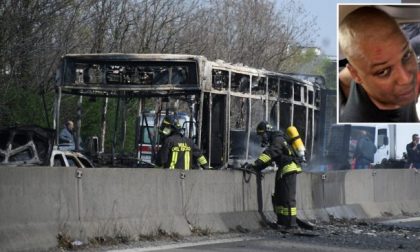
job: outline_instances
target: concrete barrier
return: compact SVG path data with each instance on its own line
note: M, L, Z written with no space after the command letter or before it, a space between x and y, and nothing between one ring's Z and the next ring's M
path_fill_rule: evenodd
M66 223L73 224L77 219L77 205L76 189L73 169L57 169L33 167L28 168L18 167L9 168L3 167L0 170L0 248L5 251L20 251L28 249L36 250L43 249L50 247L57 243L56 237L58 233Z
M393 215L395 216L407 214L420 214L420 175L417 171L408 169L384 169L375 170L369 169L367 170L335 171L322 174L303 174L298 177L298 215L302 218L328 221L330 217L351 219L354 218L364 219L369 218L378 218Z
M150 235L160 230L181 235L188 235L198 230L216 231L223 232L239 228L246 229L257 229L261 227L262 217L258 210L263 210L266 217L273 219L271 200L271 194L274 188L274 174L265 174L259 189L255 175L244 174L240 171L174 171L155 169L83 169L81 178L76 178L76 168L22 167L0 167L0 247L2 251L30 251L47 249L57 245L57 234L62 233L69 237L86 242L89 238L111 236L125 236L136 240L141 235ZM298 179L297 201L299 218L328 220L332 216L339 218L374 218L386 215L396 215L420 212L420 186L419 175L412 170L359 170L333 172L322 174L299 174Z
M256 176L236 171L173 171L157 169L84 169L81 178L76 178L76 168L25 167L0 167L0 249L8 251L39 250L57 246L57 233L62 233L72 238L86 242L89 238L111 236L125 236L135 239L142 235L152 235L160 230L181 235L188 235L200 229L204 230L226 232L239 227L253 229L260 227L261 218L258 212Z

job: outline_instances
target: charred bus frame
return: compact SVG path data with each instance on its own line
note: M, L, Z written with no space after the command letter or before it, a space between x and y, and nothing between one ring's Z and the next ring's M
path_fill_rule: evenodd
M293 125L297 127L306 146L308 158L313 154L320 114L322 84L305 81L289 75L220 61L209 61L204 56L188 55L154 54L74 54L63 56L57 80L55 106L54 126L57 131L60 120L60 106L62 93L81 96L115 97L119 98L128 97L139 99L138 114L140 123L144 110L144 99L154 99L175 110L180 107L172 105L180 101L196 123L194 135L196 143L201 147L213 167L223 168L234 164L236 160L254 159L261 150L254 130L259 121L267 120L277 128L284 128ZM76 128L80 131L80 114ZM103 143L104 133L100 137Z

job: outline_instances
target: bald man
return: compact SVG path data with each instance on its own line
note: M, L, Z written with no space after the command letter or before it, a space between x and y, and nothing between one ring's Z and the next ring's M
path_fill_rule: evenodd
M374 7L361 7L345 17L339 25L339 46L349 62L344 70L340 75L340 84L344 86L350 86L349 96L346 105L341 111L339 118L340 122L419 122L415 106L418 92L416 83L417 67L416 56L407 39L394 19L384 12Z

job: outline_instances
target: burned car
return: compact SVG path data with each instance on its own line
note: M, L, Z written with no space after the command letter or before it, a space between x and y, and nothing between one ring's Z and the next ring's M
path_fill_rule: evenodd
M92 163L83 154L76 152L59 150L58 148L54 147L54 140L55 132L54 130L32 125L33 126L19 126L0 129L0 165L17 166L30 165L34 165L62 167L76 167L83 168L94 167Z

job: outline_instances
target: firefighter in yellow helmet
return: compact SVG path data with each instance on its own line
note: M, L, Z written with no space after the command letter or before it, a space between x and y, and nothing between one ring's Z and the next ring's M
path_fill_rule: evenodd
M297 215L296 202L296 175L302 171L299 162L287 140L288 137L281 130L277 131L274 131L272 126L267 121L262 121L257 126L257 134L261 137L262 147L267 147L252 165L253 168L257 170L261 170L275 162L278 168L275 179L275 189L273 197L273 209L277 216L277 225L278 225L286 229L293 228L297 228L296 215Z
M207 169L209 168L207 160L200 150L192 140L188 138L183 136L181 132L181 127L178 122L174 116L165 116L161 124L159 131L161 135L162 141L162 145L159 151L157 158L157 165L164 168L189 170L195 168L192 161L196 160L200 167Z

